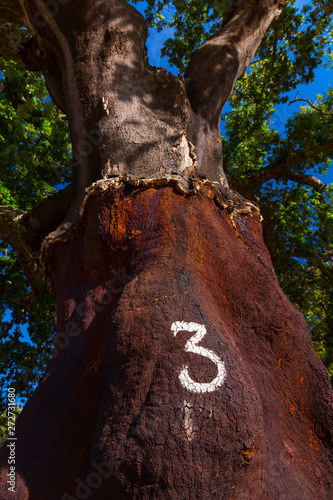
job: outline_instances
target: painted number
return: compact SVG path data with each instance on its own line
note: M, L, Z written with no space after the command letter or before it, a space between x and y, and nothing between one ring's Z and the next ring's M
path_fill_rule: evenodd
M217 366L217 375L210 383L203 383L195 382L190 376L188 366L184 365L179 375L180 381L183 387L192 392L201 393L212 392L222 385L226 376L226 371L224 363L221 360L213 351L201 346L197 345L207 333L205 326L192 322L188 322L176 321L171 325L171 329L175 337L179 331L197 332L188 341L185 346L185 351L200 355L208 358Z

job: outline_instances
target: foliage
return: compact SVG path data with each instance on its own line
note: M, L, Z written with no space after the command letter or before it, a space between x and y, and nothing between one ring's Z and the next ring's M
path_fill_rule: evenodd
M155 27L159 32L166 27L174 29L174 36L166 40L161 52L162 56L167 56L170 64L177 67L183 74L189 62L192 53L206 38L219 29L222 16L227 12L229 1L223 1L213 0L208 2L201 0L174 0L170 1L166 0L159 1L149 0L147 3L146 18L151 28Z
M316 103L302 102L299 111L292 116L288 103L290 96L302 84L311 82L318 67L332 64L333 56L329 41L332 31L332 1L319 0L299 10L292 1L268 31L247 73L238 81L222 119L225 127L224 148L224 167L229 180L247 187L246 195L259 203L264 217L265 235L281 285L288 297L304 314L312 330L314 346L333 378L333 285L333 243L332 186L324 190L310 182L309 175L325 175L333 157L333 89L318 97ZM49 99L41 76L22 71L16 64L2 60L0 66L2 73L0 104L0 186L1 204L14 206L23 210L30 210L62 184L70 181L70 151L67 122ZM11 383L23 399L30 394L50 355L55 309L51 295L34 297L17 260L15 251L2 241L0 247L0 295L0 335L1 349L0 360L1 384ZM146 14L150 26L161 30L168 26L174 29L174 37L166 41L162 52L181 73L185 72L192 52L209 35L217 31L230 6L237 7L237 1L167 0L148 0ZM28 325L26 335L22 335L24 325ZM285 127L281 125L279 118L286 122Z
M48 96L43 76L24 71L16 63L0 60L0 69L2 73L0 100L0 204L13 206L23 210L31 210L56 190L59 185L70 181L71 156L67 122ZM34 296L17 259L17 250L11 248L5 241L0 240L0 386L4 392L9 381L16 389L17 394L24 399L30 395L35 383L43 372L51 350L51 335L55 325L55 310L54 297L47 293L39 297ZM4 406L0 404L0 414Z
M47 197L54 192L57 184L70 181L71 162L70 157L70 148L68 136L68 125L48 96L42 76L29 72L24 72L17 64L2 60L0 64L0 70L3 75L1 82L0 113L0 133L1 185L0 189L1 203L5 202L23 210L31 209L38 205L42 199Z
M293 79L293 69L302 70L304 81L309 81L313 76L313 71L320 62L320 57L327 51L332 54L329 43L331 24L332 5L331 0L317 0L314 5L307 5L300 11L294 7L295 0L292 0L279 18L269 30L257 56L257 60L263 57L268 65L272 64L271 57L280 58L281 66L285 69L282 74L273 70L270 77L279 76L275 83L279 82L281 88L285 90L288 85ZM154 27L160 31L167 27L174 29L174 36L166 40L162 49L162 54L167 56L171 65L176 66L182 73L186 69L191 57L192 52L209 36L218 31L228 10L237 7L237 0L212 0L208 1L200 0L148 0L145 13L150 29ZM141 0L132 0L131 3L136 4ZM295 83L300 83L299 78Z

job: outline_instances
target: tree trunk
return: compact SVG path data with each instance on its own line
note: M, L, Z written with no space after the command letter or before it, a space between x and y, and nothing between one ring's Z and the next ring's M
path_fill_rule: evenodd
M169 185L158 187L136 187L123 183L119 185L99 182L86 201L82 222L66 241L58 241L45 248L45 256L57 296L59 321L54 356L43 380L18 419L16 449L18 481L15 495L7 491L5 469L2 476L1 499L28 498L33 500L104 499L230 498L245 499L330 499L332 495L332 411L328 406L333 396L326 370L312 348L310 331L302 316L285 297L279 287L262 235L259 213L221 198L211 186L205 185L194 194L185 196ZM2 463L6 462L8 453L5 447L1 451Z
M51 95L69 118L74 158L74 185L76 199L61 226L44 241L43 261L58 299L58 321L54 355L45 376L18 419L16 437L16 493L8 491L8 447L1 448L1 499L60 500L89 499L198 499L332 499L332 391L326 370L312 349L310 331L303 318L281 292L261 232L260 216L256 208L229 189L223 172L219 125L220 113L236 81L245 70L271 21L281 12L283 2L272 0L239 0L229 13L223 29L195 52L184 79L148 65L145 54L146 26L142 16L131 6L118 0L62 0L57 2L38 0L22 2L35 28L38 47L29 63L43 69Z

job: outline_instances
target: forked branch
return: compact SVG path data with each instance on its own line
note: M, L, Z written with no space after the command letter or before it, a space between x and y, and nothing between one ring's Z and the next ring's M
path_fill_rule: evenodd
M219 122L220 114L232 91L236 80L242 77L253 58L259 46L266 31L274 19L278 17L287 3L276 0L238 0L231 3L230 9L219 33L207 39L193 54L187 71L185 75L186 85L190 101L195 112L207 120L209 124L216 126Z
M229 184L231 188L236 190L245 197L251 199L251 193L263 184L273 179L290 180L311 187L321 194L325 190L325 185L319 179L312 175L293 171L294 168L309 161L319 164L323 157L333 157L333 141L332 139L320 144L318 144L306 150L299 150L295 152L290 152L284 155L282 158L259 170L250 174L244 178L228 177Z

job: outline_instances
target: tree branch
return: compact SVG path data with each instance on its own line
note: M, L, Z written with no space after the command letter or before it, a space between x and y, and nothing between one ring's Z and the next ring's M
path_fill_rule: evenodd
M304 252L292 251L288 253L279 253L275 255L276 262L284 262L292 258L302 259L307 260L310 264L319 269L326 278L333 282L333 270L332 263L329 267L325 265L328 260L332 261L332 256L330 252L325 252L321 255L314 255Z
M291 170L298 165L302 164L305 160L311 160L315 162L320 160L320 155L333 155L333 138L325 143L319 144L305 151L301 150L296 151L296 153L292 153L268 166L241 179L229 175L228 179L230 187L238 192L243 196L249 198L254 189L273 179L289 180L297 182L300 184L309 186L321 193L325 190L325 185L318 179L312 175L293 172Z
M272 208L262 203L258 199L259 203L260 212L263 218L262 223L264 241L270 253L273 263L277 253L277 245L276 230L278 219L278 214L276 214Z
M287 172L285 178L283 175L276 177L279 179L285 179L297 182L297 183L311 187L316 191L320 193L321 193L325 190L326 186L326 184L322 183L319 179L312 175L307 174L303 174L291 172Z
M273 20L279 16L287 2L275 0L239 0L236 7L232 6L219 33L207 39L193 54L188 68L185 75L185 82L189 98L194 111L215 126L219 123L220 114L232 91L236 80L242 77L253 58L267 29Z
M43 241L47 235L56 229L61 223L70 209L75 197L73 186L70 184L65 188L46 199L34 210L30 212L26 212L22 217L22 221L25 227L26 240L34 252L39 252Z
M0 236L18 252L18 257L33 293L37 296L45 291L45 284L40 266L39 267L38 258L41 245L45 237L51 232L57 228L64 218L68 211L74 198L74 193L71 185L42 202L36 209L30 212L24 212L14 207L8 206L0 206Z
M28 70L41 71L41 66L40 61L37 55L39 46L36 40L36 34L27 13L23 0L0 0L0 56L18 63Z
M298 93L297 93L294 99L287 104L290 105L296 102L305 102L313 109L319 112L324 116L332 116L333 114L332 112L326 112L322 109L321 108L314 105L310 100L303 98L299 98L297 97Z

